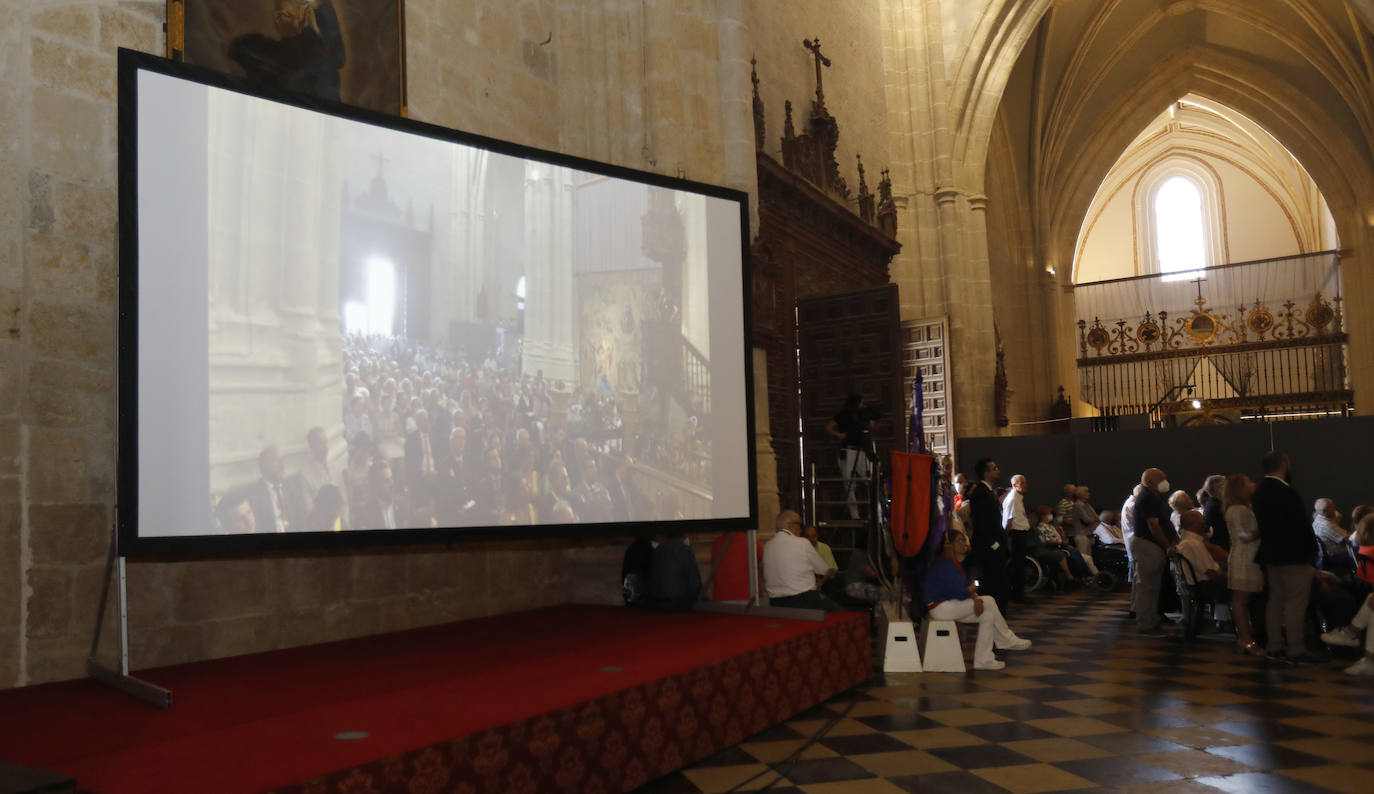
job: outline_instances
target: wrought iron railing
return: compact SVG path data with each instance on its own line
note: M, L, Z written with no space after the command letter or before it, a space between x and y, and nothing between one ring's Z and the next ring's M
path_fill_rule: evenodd
M1147 414L1155 427L1174 415L1173 423L1206 423L1264 419L1268 421L1291 415L1349 413L1353 400L1346 374L1346 342L1335 254L1321 260L1310 256L1294 265L1309 267L1305 283L1320 282L1335 292L1316 291L1300 297L1237 299L1235 284L1243 282L1244 272L1230 265L1225 279L1235 310L1214 308L1202 294L1206 277L1195 280L1196 296L1190 309L1146 307L1135 318L1078 319L1080 400L1095 407L1100 415L1093 429L1115 429L1125 416ZM1101 298L1102 289L1111 284L1095 284L1094 302L1106 305L1114 298ZM1270 269L1286 260L1268 260L1255 265ZM1140 294L1138 285L1122 284Z

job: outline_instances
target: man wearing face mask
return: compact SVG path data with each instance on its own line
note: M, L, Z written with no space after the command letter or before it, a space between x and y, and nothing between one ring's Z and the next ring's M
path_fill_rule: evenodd
M1164 472L1156 467L1144 471L1141 477L1141 489L1135 500L1133 521L1134 531L1130 541L1131 554L1136 567L1132 593L1132 606L1140 633L1159 636L1161 619L1159 601L1163 574L1167 558L1177 553L1177 539L1170 516L1171 510L1165 500L1170 491L1170 485Z
M1298 661L1307 658L1303 635L1304 620L1310 597L1317 551L1317 539L1309 528L1304 502L1291 484L1291 461L1286 453L1271 451L1262 458L1264 477L1256 487L1252 502L1260 537L1260 546L1255 560L1264 567L1269 593L1266 609L1267 651L1271 657L1281 658L1287 655Z

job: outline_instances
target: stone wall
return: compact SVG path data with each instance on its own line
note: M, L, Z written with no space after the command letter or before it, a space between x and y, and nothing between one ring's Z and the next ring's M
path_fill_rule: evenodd
M0 688L82 676L94 621L115 498L115 66L117 46L163 53L165 1L3 2L0 35L0 466ZM593 4L423 0L406 3L410 115L430 122L623 165L754 190L746 33L738 0L648 3L614 0ZM622 539L600 542L529 542L133 563L129 566L131 652L134 669L368 634L573 600L615 602Z

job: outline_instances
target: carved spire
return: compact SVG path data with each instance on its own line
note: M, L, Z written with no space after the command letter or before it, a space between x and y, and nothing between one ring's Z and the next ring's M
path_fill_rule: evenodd
M881 178L878 188L877 225L888 236L895 239L897 232L897 211L892 194L890 174L889 169L882 169Z
M861 218L868 223L873 223L875 219L874 196L870 192L866 180L865 171L862 161L861 154L856 154L857 166L859 178L858 206Z

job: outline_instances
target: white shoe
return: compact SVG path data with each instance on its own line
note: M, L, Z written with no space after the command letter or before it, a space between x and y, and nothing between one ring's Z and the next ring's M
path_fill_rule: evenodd
M1005 662L993 659L992 661L984 663L974 663L974 669L992 671L1001 670L1005 668Z
M1000 648L1001 650L1022 651L1029 649L1033 643L1030 640L1022 638L1017 638L1016 640Z
M1374 659L1366 656L1344 670L1345 674L1354 675L1374 676Z
M1343 628L1323 633L1320 638L1324 644L1346 647L1361 647L1362 643L1355 634L1346 628Z

